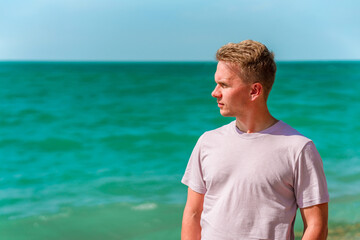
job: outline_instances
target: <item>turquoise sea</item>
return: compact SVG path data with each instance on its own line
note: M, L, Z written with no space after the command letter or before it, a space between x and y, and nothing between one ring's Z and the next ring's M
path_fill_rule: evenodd
M186 188L180 182L192 149L198 138L204 131L216 128L234 119L221 117L216 102L210 94L215 84L213 78L217 63L81 63L59 62L0 62L0 238L5 240L80 239L180 239L182 213L186 198ZM275 117L288 123L313 140L322 156L331 199L329 218L329 239L360 239L360 62L279 62L276 81L269 99L269 108ZM296 224L297 232L301 233L301 222L299 217Z

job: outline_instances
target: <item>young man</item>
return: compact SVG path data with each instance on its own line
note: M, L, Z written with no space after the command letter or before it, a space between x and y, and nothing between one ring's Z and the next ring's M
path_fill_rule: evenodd
M235 121L212 131L205 132L199 139L192 153L182 181L188 187L188 197L183 216L182 231L182 239L224 240L255 239L294 239L294 224L297 207L300 208L304 226L303 239L326 240L329 196L321 158L312 141L285 123L274 118L267 109L267 98L275 79L276 67L273 54L261 43L249 39L237 44L229 43L218 50L216 56L218 63L215 75L216 86L211 95L216 99L222 116L236 117Z

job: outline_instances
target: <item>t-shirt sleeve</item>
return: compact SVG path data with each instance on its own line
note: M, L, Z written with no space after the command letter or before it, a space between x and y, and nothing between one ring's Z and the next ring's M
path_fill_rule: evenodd
M304 147L298 157L295 167L295 174L294 189L297 203L299 208L303 208L312 206L317 205L323 203L329 202L329 197L326 180L324 172L322 160L313 142L308 142Z
M194 191L203 194L205 194L206 190L206 186L203 178L203 174L202 170L201 161L202 156L201 155L201 143L202 139L202 135L197 142L193 150L189 160L186 168L185 173L181 181L182 183L186 185Z

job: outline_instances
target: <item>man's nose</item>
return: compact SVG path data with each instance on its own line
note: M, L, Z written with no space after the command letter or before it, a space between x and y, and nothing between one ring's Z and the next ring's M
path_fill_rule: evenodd
M219 90L219 85L217 85L211 94L212 97L216 98L220 98L221 96L221 92Z

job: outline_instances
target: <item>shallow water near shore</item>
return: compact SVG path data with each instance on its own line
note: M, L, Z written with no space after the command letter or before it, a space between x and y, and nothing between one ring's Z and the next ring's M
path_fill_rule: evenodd
M215 102L210 95L214 82L215 63L37 63L1 62L0 67L0 98L0 154L1 158L0 177L0 233L3 239L100 239L179 239L182 213L186 198L186 187L180 183L188 158L197 139L204 131L216 128L234 119L221 117ZM329 239L359 239L360 229L360 139L357 135L360 131L360 98L358 92L360 88L360 62L279 62L276 81L269 99L269 108L275 117L288 123L313 140L322 156L330 194ZM296 225L297 237L301 234L301 221L299 215Z

